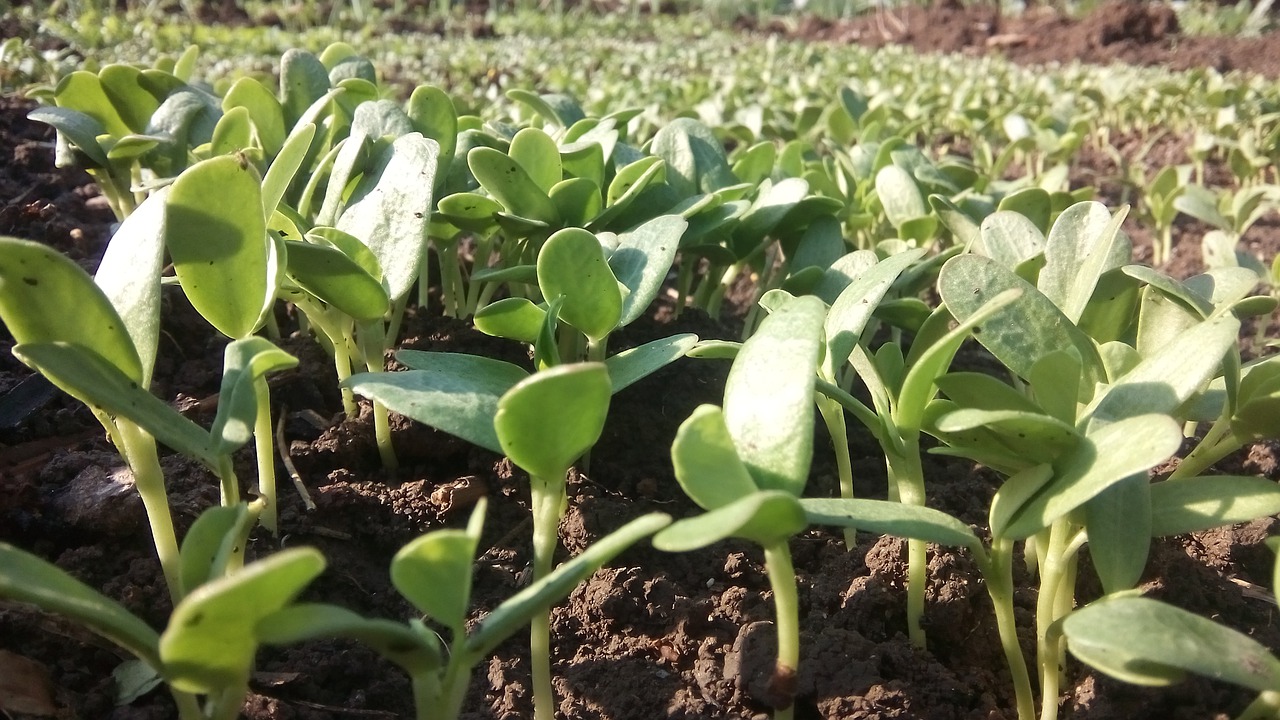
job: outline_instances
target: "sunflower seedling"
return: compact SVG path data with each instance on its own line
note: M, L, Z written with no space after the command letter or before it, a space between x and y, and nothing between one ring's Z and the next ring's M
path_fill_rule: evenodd
M387 620L366 618L340 607L322 604L297 604L262 619L257 628L263 642L280 644L336 636L361 640L406 671L412 679L417 718L451 720L459 714L473 668L502 642L562 598L567 597L575 587L619 553L669 523L670 518L657 512L636 519L596 542L578 556L565 562L492 610L468 632L467 616L470 603L472 572L484 519L486 500L479 501L465 530L435 530L407 544L394 557L390 570L393 584L423 615L447 629L451 638L448 646L418 618L402 624Z
M257 512L244 504L207 509L193 525L182 545L180 576L185 594L175 607L164 632L160 634L116 602L80 582L52 564L9 545L0 542L0 597L31 603L42 609L71 618L130 652L169 685L181 720L226 719L237 717L246 696L259 639L256 629L260 620L287 606L324 569L325 561L319 552L308 547L286 550L259 561L242 566L243 547Z

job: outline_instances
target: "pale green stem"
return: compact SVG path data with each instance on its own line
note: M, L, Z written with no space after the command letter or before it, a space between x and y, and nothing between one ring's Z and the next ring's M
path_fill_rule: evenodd
M472 272L488 267L495 247L494 235L478 239L472 267ZM466 288L465 306L462 313L463 317L474 315L479 308L481 283L471 282L467 283Z
M264 505L260 523L275 536L279 537L275 468L274 440L269 391L266 378L259 378L253 383L257 408L254 433L258 475L258 494Z
M451 658L443 683L440 699L444 711L440 717L444 720L455 720L460 713L466 696L472 669L475 663L475 659L469 656L465 656L461 650L455 649L454 654ZM455 638L455 643L460 641Z
M818 408L831 437L836 463L841 498L851 499L855 496L847 429L843 408L837 401L819 393L815 395ZM856 528L844 528L844 536L847 550L852 550L856 543Z
M163 473L159 463L155 439L138 426L125 420L117 420L115 438L119 439L121 452L132 471L136 488L144 504L151 529L153 542L174 606L182 599L182 590L180 582L180 554L167 497Z
M370 373L384 372L384 357L386 339L381 320L376 320L371 322L361 324L359 329L360 345L365 364ZM385 405L375 399L371 401L376 442L383 466L387 473L394 476L398 471L398 462L392 442L389 419L389 412Z
M1280 690L1263 691L1235 720L1263 720L1280 718Z
M694 270L697 263L693 257L683 257L679 265L676 286L677 290L673 313L673 319L678 319L686 306L688 297L692 290L695 275Z
M1212 465L1243 446L1232 433L1230 418L1225 412L1214 423L1199 444L1184 458L1170 475L1169 479L1198 476Z
M597 340L593 340L588 337L586 358L590 362L603 362L606 358L608 336L607 335Z
M1037 634L1037 659L1040 673L1042 700L1041 720L1055 720L1057 716L1061 668L1061 652L1060 643L1050 635L1050 628L1058 618L1057 612L1060 606L1059 591L1069 573L1064 560L1064 553L1069 542L1070 528L1067 520L1059 519L1048 531L1048 540L1041 565L1041 580L1036 612Z
M531 477L531 501L533 516L533 582L538 581L550 574L558 539L558 526L563 506L567 500L563 472L556 479ZM532 618L530 638L532 679L534 696L535 720L553 720L555 706L551 678L550 606Z
M220 502L223 507L228 507L238 504L240 500L240 490L238 480L235 474L232 460L230 454L225 454L218 457L218 465L217 472L220 482Z
M925 506L925 489L917 433L904 433L902 438L903 450L902 454L885 451L892 488L896 489L898 501L908 505ZM907 612L908 634L913 645L923 648L926 643L925 633L920 621L923 615L927 577L927 543L911 538L908 542L907 575Z
M188 693L182 692L170 687L170 693L175 703L178 713L179 720L203 720L204 717L199 705L198 699L193 695Z
M408 294L406 293L393 302L388 324L385 329L379 328L379 334L383 339L383 349L393 344L397 341L407 304L408 300Z
M417 285L418 292L417 295L418 306L424 310L428 307L429 301L429 267L430 251L428 245L423 248L418 276Z
M353 391L343 383L351 376L351 359L346 349L345 342L339 340L333 343L333 353L335 370L341 393L344 412L347 418L353 419L359 414Z
M980 563L988 592L993 604L1000 641L1012 679L1018 716L1018 720L1035 720L1034 696L1028 669L1019 641L1013 602L1014 592L1012 576L1013 542L1006 539L996 539L993 544L986 563Z
M795 572L787 541L783 540L764 547L766 569L774 599L777 635L777 656L774 672L770 682L770 690L781 698L788 698L786 706L775 709L774 720L791 720L794 713L794 699L800 655L799 605Z
M227 688L211 695L207 701L206 716L209 720L235 720L239 715L249 688L243 686L232 688Z
M446 714L442 716L438 712L441 708L441 690L439 678L435 670L429 670L410 676L415 707L415 720L432 720L439 717L451 718L456 716Z

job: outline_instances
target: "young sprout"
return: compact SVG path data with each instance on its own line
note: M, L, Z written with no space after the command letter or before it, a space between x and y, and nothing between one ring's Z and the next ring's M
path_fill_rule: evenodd
M671 518L656 512L631 521L500 604L467 632L467 617L471 599L472 572L485 515L486 501L480 500L465 530L435 530L405 545L390 564L393 584L425 617L444 626L451 638L448 646L443 645L438 635L417 618L405 625L385 620L366 618L338 606L299 603L261 620L257 630L263 642L278 644L337 636L361 640L406 671L412 681L418 719L454 720L460 712L473 668L502 642L550 606L567 596L575 587L619 553L669 523Z
M813 396L826 306L815 297L795 298L777 291L763 298L773 311L761 324L758 332L741 346L726 383L724 409L703 404L681 426L671 452L680 487L707 513L675 522L654 537L655 548L677 552L700 548L727 537L739 537L761 544L765 553L766 568L774 595L778 639L777 660L768 687L776 718L792 718L799 659L799 610L795 575L787 540L804 529L807 523L799 497L807 483L813 448Z
M533 577L535 582L549 576L558 539L558 526L567 506L566 474L571 464L590 449L602 432L612 390L607 369L601 362L558 366L538 373L516 384L499 399L493 422L495 432L504 453L530 475L533 522ZM536 719L551 720L554 710L550 667L549 608L531 620L531 649Z
M209 509L196 520L182 546L181 577L186 594L176 605L164 633L158 633L119 604L88 587L50 563L0 542L0 596L37 605L43 610L67 616L124 648L169 684L181 720L224 719L236 718L243 704L260 639L257 630L258 622L287 606L324 569L325 559L313 548L290 549L242 567L243 548L257 511L243 505ZM198 696L204 696L203 709Z

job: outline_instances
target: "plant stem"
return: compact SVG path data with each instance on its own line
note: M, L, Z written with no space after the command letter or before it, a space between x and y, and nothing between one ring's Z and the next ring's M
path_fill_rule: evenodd
M262 377L253 382L257 407L254 434L258 476L258 494L264 505L261 520L262 525L271 532L273 536L279 537L275 469L274 440L269 391L266 379Z
M539 581L550 573L558 538L558 526L562 509L566 500L563 473L556 479L531 477L531 501L533 516L533 582ZM551 681L550 606L532 618L530 639L532 679L534 692L535 720L554 720L554 698Z
M368 371L372 373L384 372L384 355L387 342L387 338L381 319L361 324L359 328L360 348ZM371 401L376 441L382 464L388 474L394 476L398 471L398 462L392 443L388 409L379 401L375 399Z
M1274 690L1262 691L1255 700L1238 716L1235 720L1263 720L1280 717L1280 691Z
M1033 692L1025 657L1022 652L1018 636L1013 602L1012 557L1013 541L1001 538L994 541L986 563L980 563L989 595L993 603L1001 645L1010 671L1014 689L1016 706L1019 720L1035 720L1035 710Z
M908 505L925 506L925 488L919 450L919 439L917 433L904 432L902 439L903 448L901 453L891 451L885 447L887 464L892 487L896 488L899 501ZM910 538L908 542L907 593L907 612L908 634L913 645L923 648L927 642L921 622L924 610L927 563L926 542Z
M441 708L441 688L439 678L435 671L429 670L411 676L411 680L415 709L415 720L430 720L441 716L436 711ZM444 717L455 717L446 713Z
M170 693L175 703L178 713L179 720L203 720L204 716L200 709L198 699L190 693L182 692L170 687Z
M1217 419L1201 441L1179 464L1169 477L1169 479L1198 476L1205 470L1224 457L1242 446L1232 433L1230 418L1226 410L1223 415Z
M242 686L231 688L225 688L218 692L212 693L207 701L205 717L209 720L235 720L240 714L248 688Z
M777 636L777 655L775 669L769 683L770 695L786 705L775 708L774 720L791 720L794 712L794 698L798 671L800 638L798 593L795 573L787 541L783 540L764 547L766 570L774 596Z
M1036 612L1037 632L1037 660L1040 672L1042 699L1041 720L1055 720L1058 712L1059 685L1062 659L1060 643L1051 636L1050 628L1058 618L1057 612L1060 606L1059 591L1068 573L1064 561L1064 552L1069 541L1070 529L1067 519L1059 519L1047 531L1048 537L1041 566L1041 580Z
M439 698L440 705L444 710L440 717L446 720L455 720L459 715L466 696L472 668L477 660L456 649L448 665ZM460 639L455 639L454 643L460 643ZM427 706L431 708L436 706Z
M182 598L179 567L180 555L169 507L163 474L159 463L155 439L136 425L123 419L117 420L115 438L119 439L121 452L133 473L135 486L144 504L151 529L153 542L172 601L176 605Z
M841 498L852 499L854 495L854 489L847 429L843 407L835 400L821 393L817 393L815 397L818 408L830 435L835 455ZM844 536L847 550L852 550L856 543L856 528L844 528Z

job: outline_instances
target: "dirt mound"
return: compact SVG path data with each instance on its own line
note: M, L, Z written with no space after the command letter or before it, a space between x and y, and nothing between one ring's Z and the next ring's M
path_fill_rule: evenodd
M802 39L857 43L870 47L905 44L920 52L955 53L970 55L1000 54L1016 62L1031 64L1080 61L1099 64L1119 62L1145 66L1162 65L1178 70L1209 67L1222 71L1240 70L1280 78L1280 32L1253 38L1183 36L1175 13L1169 5L1111 0L1078 21L1052 8L1034 8L1015 17L1004 17L997 6L980 4L967 6L945 1L926 7L913 6L870 14L843 22L805 18L793 22L773 21L760 26L748 17L738 21L741 28Z

